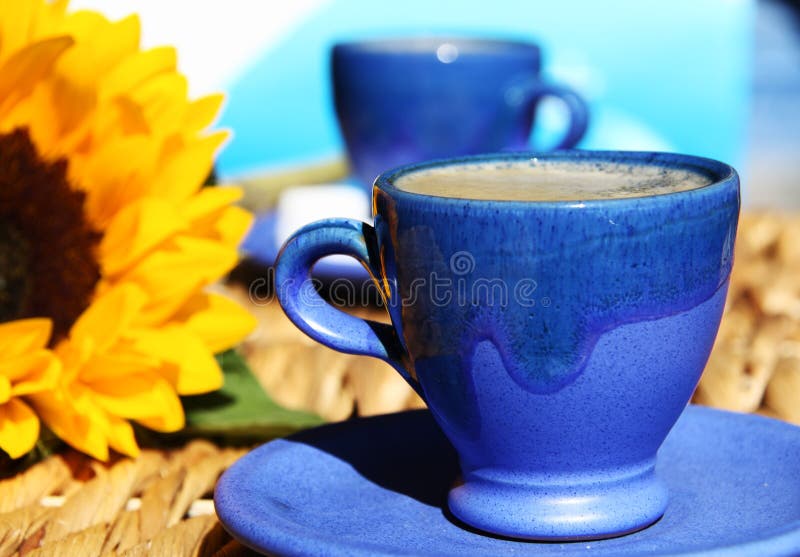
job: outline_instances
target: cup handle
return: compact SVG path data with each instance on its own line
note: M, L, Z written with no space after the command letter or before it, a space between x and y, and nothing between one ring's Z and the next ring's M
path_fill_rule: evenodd
M290 237L281 249L275 267L276 293L284 312L297 327L313 339L336 350L346 353L371 356L391 364L418 394L422 397L421 387L410 371L412 367L394 326L352 316L334 307L322 299L313 284L310 273L313 264L325 256L341 254L355 258L365 267L383 295L383 290L375 229L368 224L355 220L338 218L318 221L301 228Z
M572 89L568 87L554 84L538 83L532 88L529 102L534 111L539 100L546 96L553 96L558 98L567 105L570 115L569 126L560 142L552 150L571 149L583 138L588 126L588 107L584 100Z

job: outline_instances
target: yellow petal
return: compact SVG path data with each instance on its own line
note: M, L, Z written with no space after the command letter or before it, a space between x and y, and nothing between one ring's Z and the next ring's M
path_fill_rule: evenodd
M147 134L151 131L146 119L143 108L140 105L129 98L120 96L115 98L111 104L116 110L115 118L112 123L115 128L106 130L104 135L101 130L96 131L97 136L108 135L114 132L121 133L126 135L143 134ZM107 115L112 115L113 111L109 110ZM99 116L106 115L105 111Z
M23 355L45 347L49 341L52 329L52 322L46 318L32 318L0 323L0 354L4 360L13 356Z
M70 178L79 184L87 192L86 208L89 218L97 229L103 230L119 211L148 193L150 185L145 179L155 165L157 145L148 136L136 136L119 138L106 145L96 147L83 166L70 170Z
M152 185L152 190L176 201L184 200L199 190L203 182L210 172L213 164L214 156L227 137L227 132L215 132L188 145L168 160L164 162L164 166Z
M64 36L47 39L30 45L17 52L0 67L0 110L0 114L4 114L18 101L29 94L37 83L50 72L59 58L68 48L74 44L72 38ZM28 2L18 2L23 5ZM2 36L4 42L6 37Z
M223 383L222 373L214 357L202 340L183 327L177 326L169 326L164 328L139 331L133 340L137 348L143 352L160 358L163 362L162 374L174 387L178 394L185 395L200 394L219 389Z
M35 88L30 95L14 105L9 111L4 114L0 115L0 128L4 132L9 132L17 128L23 127L27 128L39 155L52 160L59 157L58 145L60 130L57 110L52 101L52 87L48 84L44 84Z
M139 373L158 370L161 365L160 360L132 349L127 342L118 342L107 352L95 352L81 365L78 375L81 382L88 384L102 380L111 380L124 382L127 376Z
M110 414L122 418L144 421L160 425L156 428L160 431L173 432L182 429L185 423L182 405L172 386L164 379L156 375L148 374L133 374L127 376L122 380L105 379L93 382L90 386L94 393L94 400Z
M159 130L164 134L178 130L183 131L180 126L184 118L187 105L188 83L184 75L176 73L165 73L151 78L128 93L131 99L143 107L146 120L152 129Z
M100 259L105 275L115 275L125 270L159 244L177 232L186 228L171 202L155 197L148 197L125 207L114 217L106 230L100 246Z
M132 15L112 23L96 11L78 11L69 15L63 28L65 33L80 38L80 46L86 49L92 60L92 66L89 70L98 76L103 76L111 69L138 50L140 34L140 24L138 16Z
M79 10L67 14L63 22L62 27L63 32L73 35L81 37L84 43L90 37L96 33L101 32L103 27L109 24L108 19L98 12L87 10Z
M234 346L240 342L256 328L258 322L251 314L237 303L223 296L212 294L203 294L196 297L180 311L186 315L184 325L200 339L212 353L218 353Z
M252 214L242 208L230 205L242 195L240 188L225 186L206 188L196 195L191 197L181 209L181 213L184 219L191 223L191 235L219 241L232 249L236 249L244 236L251 226L253 218Z
M218 215L232 204L242 198L243 194L243 190L239 187L227 186L217 186L219 187L205 188L187 200L180 208L181 216L188 221L194 223L209 218L215 219Z
M10 400L11 396L11 382L6 376L0 375L0 404L4 404Z
M53 92L58 101L58 127L63 137L72 134L70 138L62 137L61 141L76 145L80 133L89 123L87 118L97 104L97 93L96 82L98 74L94 64L94 55L88 45L78 43L68 50L57 60L54 70L57 78L52 81Z
M107 434L110 428L108 421L90 410L90 402L86 393L69 396L64 391L60 390L35 394L29 397L34 407L44 423L61 439L76 449L102 461L108 461L109 452Z
M73 383L80 373L82 368L92 357L95 352L96 343L91 336L83 336L78 339L69 337L60 341L55 348L54 351L61 364L62 372L61 374L64 384L69 384Z
M214 224L216 234L214 237L225 245L235 249L237 248L252 225L254 215L240 207L233 206L226 209L220 217Z
M200 131L211 125L219 113L225 98L224 94L216 94L203 97L194 101L189 104L185 113L183 127L187 133L192 133Z
M135 420L136 422L145 427L155 431L169 433L181 430L185 425L185 418L182 406L180 407L180 418L175 414L159 416L152 416Z
M133 429L128 421L116 417L110 416L108 421L109 427L107 434L109 446L118 452L133 458L139 457L140 451L136 441Z
M136 284L147 294L148 302L141 314L140 324L159 324L173 315L196 291L221 277L236 265L237 252L216 242L200 239L179 236L170 241L170 249L160 249L149 255L127 272L114 279L118 284L131 283Z
M137 52L139 36L139 23L135 15L112 24L100 14L92 11L84 11L70 14L65 21L64 30L77 38L76 44L60 57L55 67L56 78L51 82L58 101L58 125L62 136L59 141L60 149L66 153L78 150L82 143L88 141L92 124L92 116L100 100L98 85L106 75L122 61Z
M128 284L110 290L97 297L78 319L72 328L70 334L71 340L79 343L85 339L91 339L98 351L106 351L118 340L120 335L135 319L146 303L146 297L142 291L134 285Z
M53 354L49 350L38 349L27 353L12 357L4 356L0 365L0 375L15 383L37 372L48 369L56 360Z
M0 367L0 373L14 384L11 392L14 397L54 388L57 382L61 368L60 363L53 353L47 350L38 350L28 354L9 359L4 359Z
M30 39L29 33L33 21L35 21L35 14L38 2L28 1L5 1L0 4L2 7L2 19L0 19L0 45L1 51L5 56L16 51L24 46Z
M63 22L68 4L68 0L55 0L51 2L40 2L38 8L38 15L32 23L31 30L31 38L38 39L55 34L59 29L63 27ZM2 2L3 5L12 4L16 4L13 2ZM7 15L4 14L1 19L5 22Z
M29 372L23 377L15 382L11 390L11 396L17 397L50 390L55 389L58 384L58 379L61 375L61 363L52 352L46 350L42 350L35 356L39 361L34 364Z
M161 47L139 52L123 61L110 72L104 79L101 85L101 95L106 98L113 97L131 90L140 84L155 76L167 72L175 71L177 64L177 55L175 49L171 47Z
M12 458L19 458L33 449L39 436L40 427L38 418L29 406L20 400L12 399L0 406L0 447Z

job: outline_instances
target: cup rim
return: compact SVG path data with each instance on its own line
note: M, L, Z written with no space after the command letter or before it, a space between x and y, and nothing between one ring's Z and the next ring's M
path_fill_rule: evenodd
M601 150L567 150L548 152L535 152L531 151L491 153L433 160L405 165L386 171L375 178L373 185L373 196L379 189L396 199L421 200L438 204L476 204L490 206L555 208L570 209L596 207L622 203L650 203L667 202L676 198L708 195L733 183L738 187L739 179L737 171L730 165L713 159L692 155L665 152ZM398 188L394 182L405 175L430 169L478 163L527 161L534 159L545 161L559 161L588 163L611 162L657 166L700 173L710 178L710 182L703 186L681 191L629 197L577 200L560 200L548 201L485 199L446 197L408 191Z
M536 43L515 38L489 37L462 35L434 34L424 35L407 35L339 41L333 45L333 53L340 53L366 55L425 55L436 54L438 48L445 44L451 44L463 50L463 54L482 54L496 52L513 52L540 55L541 49Z

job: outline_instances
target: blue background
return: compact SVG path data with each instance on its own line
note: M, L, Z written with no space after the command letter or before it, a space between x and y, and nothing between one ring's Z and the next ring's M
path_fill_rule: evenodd
M401 3L360 0L336 0L324 5L248 67L229 88L229 100L220 125L235 130L234 138L218 160L222 176L233 176L265 169L306 163L337 156L343 149L332 107L328 62L330 46L337 40L393 35L438 34L503 37L536 41L544 49L544 75L580 90L591 105L593 120L581 148L662 149L713 157L742 167L750 99L755 3L745 0L685 0L655 3L624 0L597 2L570 0L561 2L497 0L491 2L407 0ZM549 105L539 119L538 140L545 144L563 127L563 115L558 106Z

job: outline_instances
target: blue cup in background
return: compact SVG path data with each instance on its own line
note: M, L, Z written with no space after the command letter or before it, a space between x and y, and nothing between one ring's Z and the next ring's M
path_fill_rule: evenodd
M541 80L541 52L539 47L531 43L470 38L406 38L343 43L333 46L331 63L335 110L354 172L363 185L369 186L379 173L394 167L426 160L506 150L528 150L538 102L546 96L559 97L566 105L570 114L569 127L554 149L573 148L584 135L588 122L588 109L580 96L569 88Z
M729 165L700 157L645 152L566 151L549 154L501 154L412 165L378 177L374 190L374 225L343 219L320 221L297 231L282 248L276 267L276 293L289 318L313 339L343 352L369 355L387 361L416 389L459 454L463 479L450 491L449 506L454 515L475 528L506 536L546 540L596 539L624 534L650 525L666 511L668 495L655 470L656 452L688 402L706 363L721 319L731 268L740 201L738 175ZM530 165L524 169L534 183L538 172L563 164L589 174L625 167L624 183L635 187L635 197L587 199L569 197L570 179L565 179L563 201L510 201L428 195L402 190L403 176L444 167L456 188L476 170L468 164L505 165L516 162ZM362 261L384 298L392 324L361 320L322 301L308 275L318 258L343 253ZM653 176L689 186L685 191L652 194ZM701 177L700 183L688 182L688 176Z

